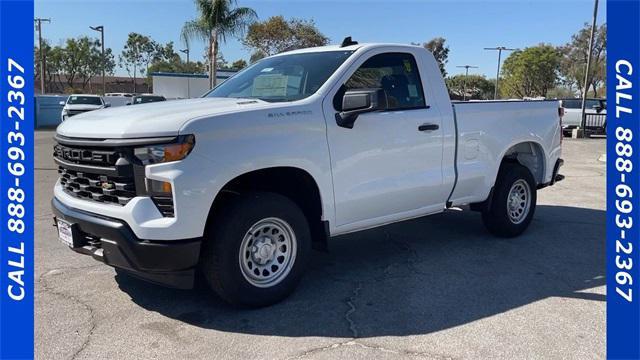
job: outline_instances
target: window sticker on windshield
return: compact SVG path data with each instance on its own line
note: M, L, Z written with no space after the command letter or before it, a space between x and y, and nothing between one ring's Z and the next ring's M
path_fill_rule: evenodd
M260 71L262 72L269 72L273 71L273 68L271 67L267 68L265 68Z
M405 70L407 73L411 73L412 71L412 65L410 61L406 59L402 61L403 62Z
M287 93L288 76L280 74L273 74L271 75L261 75L255 78L253 82L252 91L252 97L285 97Z
M72 101L76 101L78 99L77 96L72 96L71 99Z
M418 93L417 86L413 84L409 84L408 87L409 97L414 98L418 97Z

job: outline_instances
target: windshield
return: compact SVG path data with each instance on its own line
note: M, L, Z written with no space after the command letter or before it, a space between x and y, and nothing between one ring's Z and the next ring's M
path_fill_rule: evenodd
M304 53L278 56L262 60L227 80L207 94L205 97L252 98L272 102L282 102L298 100L305 98L316 92L345 60L351 55L354 51L330 51L326 52Z
M580 99L565 99L567 100L563 100L563 106L564 108L573 109L581 109L582 105L582 100ZM599 107L602 105L601 104L600 100L596 99L586 99L585 108L588 109L592 109L595 107ZM603 107L606 108L606 102Z
M70 96L67 102L67 104L77 104L96 105L102 105L102 102L100 97L90 96Z
M572 99L570 100L563 100L562 104L564 108L573 109L577 109L581 108L581 100L577 99Z

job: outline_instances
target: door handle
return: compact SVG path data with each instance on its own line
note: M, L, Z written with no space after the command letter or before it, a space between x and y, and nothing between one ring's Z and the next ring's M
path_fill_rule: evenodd
M421 125L418 128L419 131L432 131L440 129L438 124L426 123Z

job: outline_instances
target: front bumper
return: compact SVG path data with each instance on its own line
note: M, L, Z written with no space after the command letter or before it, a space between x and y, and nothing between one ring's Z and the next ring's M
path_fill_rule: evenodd
M124 221L72 208L65 205L57 199L53 197L52 206L55 218L64 220L71 224L75 242L72 250L83 254L90 255L95 259L117 268L123 269L142 279L167 286L178 288L188 289L193 287L196 269L200 253L202 238L181 240L157 241L138 238Z

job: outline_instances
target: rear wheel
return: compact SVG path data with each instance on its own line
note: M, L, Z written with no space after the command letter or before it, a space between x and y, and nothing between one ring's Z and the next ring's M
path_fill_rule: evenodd
M482 214L483 221L488 230L495 235L503 237L513 237L519 235L526 230L533 217L535 210L537 198L535 182L529 170L525 167L516 163L506 163L501 166L492 196L490 205Z
M294 290L301 277L310 252L311 240L307 221L303 213L296 204L284 196L273 193L251 193L240 196L229 204L210 225L203 251L201 266L205 278L211 288L222 298L231 304L257 307L269 305L282 300Z

